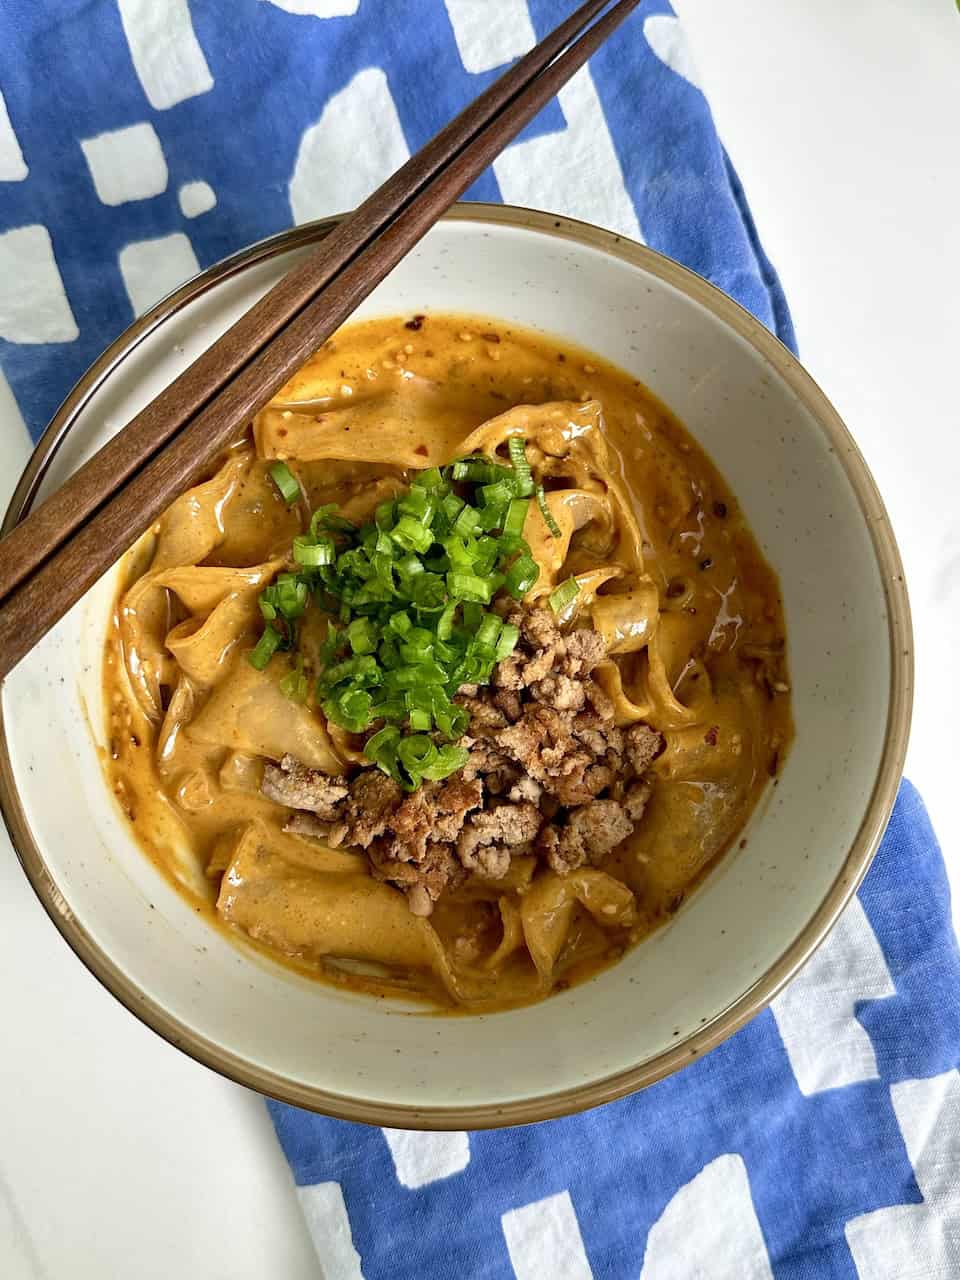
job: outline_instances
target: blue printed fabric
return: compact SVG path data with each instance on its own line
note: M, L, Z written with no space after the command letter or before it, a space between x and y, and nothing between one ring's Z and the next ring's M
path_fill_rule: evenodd
M527 1128L488 1133L416 1134L351 1125L269 1104L327 1280L487 1277L544 1280L618 1278L941 1280L960 1275L960 976L943 864L919 797L904 783L890 829L864 885L814 959L768 1010L706 1058L641 1094L584 1115ZM39 433L75 378L132 319L199 268L288 225L350 208L573 6L573 0L4 0L0 14L0 430ZM473 187L469 196L555 209L638 237L714 280L792 346L791 319L774 270L763 252L740 184L714 129L681 28L665 0L645 0L610 42Z
M960 1272L960 955L951 927L949 892L941 856L918 793L905 781L885 839L861 890L811 962L771 1007L703 1059L641 1093L582 1115L522 1128L465 1134L411 1134L347 1124L270 1103L327 1276L390 1280L409 1277L467 1277L478 1280L794 1280L953 1280Z

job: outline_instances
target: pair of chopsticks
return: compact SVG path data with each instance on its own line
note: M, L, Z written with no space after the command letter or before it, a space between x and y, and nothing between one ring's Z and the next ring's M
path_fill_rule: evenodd
M235 436L343 322L491 162L603 43L640 0L621 0L594 22L611 0L588 0L412 157L203 354L55 492L0 542L0 678L5 675L186 488L200 479Z

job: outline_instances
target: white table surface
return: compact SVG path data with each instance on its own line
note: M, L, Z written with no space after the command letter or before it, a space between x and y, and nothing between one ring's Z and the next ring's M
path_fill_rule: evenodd
M916 628L917 695L908 771L926 797L960 897L960 819L956 806L960 688L955 657L960 619L960 399L958 395L960 267L960 174L956 128L960 113L960 20L953 0L776 0L676 0L723 137L744 182L767 250L781 273L796 321L802 357L844 416L865 454L886 499L907 568ZM203 1277L308 1279L322 1274L300 1216L290 1178L260 1099L180 1055L133 1019L75 960L35 900L4 838L0 848L0 1007L4 1016L0 1062L0 1274L4 1280ZM0 498L5 500L27 450L14 450L0 438Z

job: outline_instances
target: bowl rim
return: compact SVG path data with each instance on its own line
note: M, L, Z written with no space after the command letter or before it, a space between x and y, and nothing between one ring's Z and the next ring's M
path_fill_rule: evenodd
M511 1101L460 1106L415 1106L363 1100L309 1086L257 1065L186 1026L135 985L94 940L73 913L46 866L23 809L13 775L0 699L0 808L19 861L38 898L69 946L102 985L139 1019L169 1043L229 1079L278 1100L340 1119L396 1128L439 1130L491 1128L543 1121L608 1103L660 1080L711 1050L765 1008L819 946L865 875L884 832L896 798L909 737L914 673L910 608L899 551L878 488L852 436L820 387L779 339L741 305L692 270L638 242L595 225L553 213L508 205L465 201L450 208L443 221L504 226L573 241L616 257L657 277L703 307L752 346L782 378L813 417L833 447L866 522L881 575L887 608L891 682L883 751L863 821L834 882L807 924L760 977L711 1021L642 1064L564 1090ZM196 275L137 319L89 367L63 401L36 446L10 500L0 531L4 535L31 509L44 476L81 411L113 371L150 334L195 299L235 275L286 252L318 242L342 215L302 224L245 247Z

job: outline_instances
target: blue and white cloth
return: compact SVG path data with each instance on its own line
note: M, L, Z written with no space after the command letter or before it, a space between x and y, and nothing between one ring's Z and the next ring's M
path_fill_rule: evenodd
M582 1280L639 1276L644 1280L945 1280L960 1276L960 968L942 860L918 795L904 783L890 829L864 885L820 951L770 1009L704 1059L644 1093L581 1116L499 1133L416 1134L351 1125L269 1104L327 1280ZM36 436L82 370L134 317L196 270L286 225L350 208L573 6L574 0L5 0L0 9L0 424ZM760 245L741 187L713 127L681 29L665 0L648 0L468 194L566 212L643 239L717 282L792 346L791 320L776 276Z

